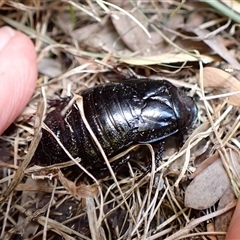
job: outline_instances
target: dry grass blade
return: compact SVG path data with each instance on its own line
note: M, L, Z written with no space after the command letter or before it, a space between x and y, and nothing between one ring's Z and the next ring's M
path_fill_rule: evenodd
M170 237L166 238L166 240L182 239L179 237L187 237L188 232L194 228L195 227L202 222L206 221L207 220L217 216L226 212L233 208L236 204L237 203L233 203L229 205L226 208L219 210L215 212L199 218L195 220L194 220L185 227L178 232L174 234Z
M80 114L81 115L86 127L87 127L88 130L96 144L102 155L104 159L110 173L113 178L113 179L116 184L125 204L130 213L131 212L127 202L124 196L116 178L111 166L105 153L102 147L100 142L99 142L86 119L84 112L83 105L83 98L80 96L76 96L76 103L78 106Z
M88 216L89 223L89 227L91 232L91 235L93 239L98 239L100 240L105 238L98 233L101 233L100 229L101 227L97 225L98 221L97 220L96 208L95 207L94 200L91 198L86 198L86 209Z
M30 145L28 153L25 158L21 165L17 170L13 178L13 179L7 189L2 195L0 199L0 203L2 203L5 199L9 197L9 195L13 192L16 187L22 180L24 176L24 172L27 167L29 164L33 156L36 149L41 138L41 125L43 114L44 105L43 102L40 102L37 110L38 116L36 119L35 130L35 137L32 141L31 145Z
M0 14L0 17L3 21L7 23L11 26L25 33L30 36L34 37L35 38L40 38L40 40L46 43L51 44L56 44L56 42L49 37L45 35L38 35L37 32L32 29L33 28L26 27L26 25L24 25L5 16L1 16Z

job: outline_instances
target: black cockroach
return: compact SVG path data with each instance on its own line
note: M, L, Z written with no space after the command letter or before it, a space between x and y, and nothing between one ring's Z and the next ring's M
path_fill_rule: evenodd
M163 142L165 138L177 133L182 134L186 132L193 124L196 118L197 113L197 109L193 100L182 93L179 89L169 82L165 80L137 79L134 79L116 83L108 83L84 90L79 93L83 99L83 105L85 116L91 128L101 145L106 154L109 158L121 152L131 145L142 143L148 143ZM81 116L76 102L70 105L67 111L64 115L61 114L62 110L67 106L71 98L69 97L55 101L55 105L54 110L47 114L44 122L50 128L65 147L74 158L80 157L82 166L90 168L98 168L101 163L104 167L104 161L100 152L85 125ZM57 143L52 134L43 129L42 132L42 138L36 151L35 156L42 162L48 165L68 161L69 158L61 147ZM120 160L111 165L115 169L124 162Z

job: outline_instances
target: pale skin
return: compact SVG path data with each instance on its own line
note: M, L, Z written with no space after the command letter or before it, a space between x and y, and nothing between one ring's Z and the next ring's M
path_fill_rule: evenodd
M0 29L0 114L0 134L17 118L22 111L28 102L32 95L36 86L37 74L36 54L34 46L31 40L27 36L20 32L14 30L8 27L4 27Z
M37 68L35 48L31 40L25 35L8 27L0 28L0 114L0 136L7 128L20 114L28 102L32 95L36 86L37 74ZM240 239L240 200L239 200L233 216L226 236L226 240Z

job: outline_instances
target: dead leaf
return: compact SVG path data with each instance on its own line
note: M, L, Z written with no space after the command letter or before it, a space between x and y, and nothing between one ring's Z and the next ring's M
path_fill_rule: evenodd
M203 39L204 42L221 57L235 68L236 68L240 69L240 65L238 62L225 46L224 47L223 42L220 36L215 36L211 38L205 38L210 32L204 29L199 29L199 28L194 30L194 33Z
M151 40L137 23L131 19L125 14L121 12L118 12L111 16L112 22L115 28L122 40L128 47L130 49L135 52L135 51L140 52L143 54L149 53L151 48L154 46ZM146 27L146 25L143 20L140 14L136 11L131 13L133 16L135 18L142 23L142 25Z
M185 142L180 151L185 149L187 148L190 141L192 137L196 136L198 134L206 131L209 127L209 122L204 122L193 131L191 135L186 142ZM173 173L177 171L179 171L179 169L182 169L183 164L184 166L185 158L185 154L184 154L173 162L169 167L166 174Z
M195 34L217 54L227 62L236 68L240 68L240 65L236 58L233 56L223 43L224 42L221 36L222 35L217 34L217 32L213 34L202 26L201 24L203 21L203 16L200 15L202 14L196 13L193 16L196 22L192 23L193 22L192 20L187 23L186 26L187 29Z
M207 232L214 232L215 231L214 224L213 222L209 222L207 225ZM217 240L219 239L215 236L217 235L207 235L208 239L213 240Z
M234 209L232 209L227 212L223 214L216 217L215 226L215 230L219 232L226 232L230 223L232 216L234 212ZM231 187L229 187L225 192L221 199L220 200L218 206L218 210L225 208L230 203L235 200L235 197L233 191ZM225 236L218 236L218 240L224 240L225 238Z
M185 25L185 29L188 31L191 31L201 25L204 21L204 16L203 16L197 12L194 11L193 13L188 16L187 21Z
M240 180L240 152L238 151L234 151L236 150L229 149L228 151L230 158L230 169L232 172L234 179L238 184Z
M86 41L87 44L88 42L88 41L91 37L94 34L100 30L100 23L91 23L93 24L84 25L83 27L79 28L77 28L70 33L73 38L80 42L82 42ZM90 43L89 45L91 45Z
M230 182L229 177L223 166L222 162L223 161L219 158L197 175L187 188L185 194L185 206L200 210L208 208L214 205L219 199L223 197L227 189L232 189ZM228 168L232 171L233 177L237 182L239 178L240 170L239 153L229 148L225 150L228 155L229 161L227 164ZM229 199L224 199L225 204L222 208L231 203L233 200L229 192ZM214 158L218 157L214 154ZM211 160L211 156L208 160L209 161ZM230 181L233 182L233 180Z
M22 193L21 202L21 206L25 207L27 212L28 211L34 212L37 210L36 207L41 200L43 195L43 192L39 191L33 191L23 190ZM23 238L25 239L35 235L39 226L37 222L34 222L27 219L24 215L20 214L18 218L18 220L17 225L20 231L23 231ZM42 188L47 188L48 186L47 181L41 180L34 180L28 177L24 185L28 186L28 189L32 189L37 188L35 189Z
M214 205L222 196L228 187L230 187L230 182L227 174L222 164L221 159L218 159L194 178L194 179L187 188L185 194L185 206L190 207L194 209L201 210L206 209Z
M57 26L63 31L68 34L71 33L74 27L70 12L65 12L63 11L58 14L54 15L54 21Z
M164 53L160 55L150 56L143 56L124 58L122 58L118 61L133 65L152 65L164 63L175 63L194 62L199 61L197 58L189 54L185 53L171 53L167 52L169 53ZM199 58L205 63L209 63L213 61L213 58L209 56L205 55L200 55Z
M235 94L228 97L227 102L235 106L240 106L240 82L234 77L228 73L220 69L212 67L206 67L203 70L204 87L218 88L221 88L230 93L238 92L238 94Z
M210 165L218 159L219 159L219 155L220 154L216 153L215 154L210 156L210 157L206 159L200 164L196 170L190 177L190 179L193 179L204 170Z
M203 155L208 149L210 145L210 141L204 138L203 138L194 149L193 156L194 157L196 158ZM197 166L199 165L198 163Z
M172 16L171 19L170 17L166 24L166 27L172 30L175 30L181 27L182 27L182 26L184 23L184 19L183 15L174 15L176 16Z
M209 155L211 151L212 145L211 146L211 141L206 139L202 139L195 147L193 147L191 151L193 152L193 165L198 167Z
M79 42L81 42L85 44L89 48L93 50L96 49L102 49L102 48L107 51L118 51L122 50L126 48L124 44L117 33L112 23L109 19L105 18L101 23L98 23L90 24L74 30L71 34L71 36Z
M58 60L46 57L41 60L38 65L38 71L42 74L51 78L54 78L60 76L63 72L63 70L61 64Z
M58 178L61 183L65 188L73 197L79 201L83 198L92 197L96 196L98 192L98 188L97 184L88 185L82 184L81 184L78 186L73 182L64 177L64 176L60 170L58 172Z
M130 6L131 6L129 2L130 1L125 1L113 0L109 0L107 1L115 5L124 9Z

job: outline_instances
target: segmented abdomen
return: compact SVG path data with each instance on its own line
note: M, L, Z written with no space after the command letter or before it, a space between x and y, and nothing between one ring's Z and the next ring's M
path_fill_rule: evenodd
M84 114L90 126L108 157L111 156L127 146L132 144L137 132L137 128L143 102L132 87L126 86L123 84L116 84L116 86L103 86L98 88L88 89L80 93L83 98ZM58 137L65 147L73 157L79 157L90 163L93 164L102 159L102 157L94 141L88 131L81 117L77 104L75 103L71 106L65 116L61 116L61 112L68 104L71 98L59 100L55 109L46 116L45 122ZM56 142L51 134L45 130L43 130L43 135L36 154L40 155L43 150L46 154L45 161L52 164L55 163L65 161L67 157L63 150Z

